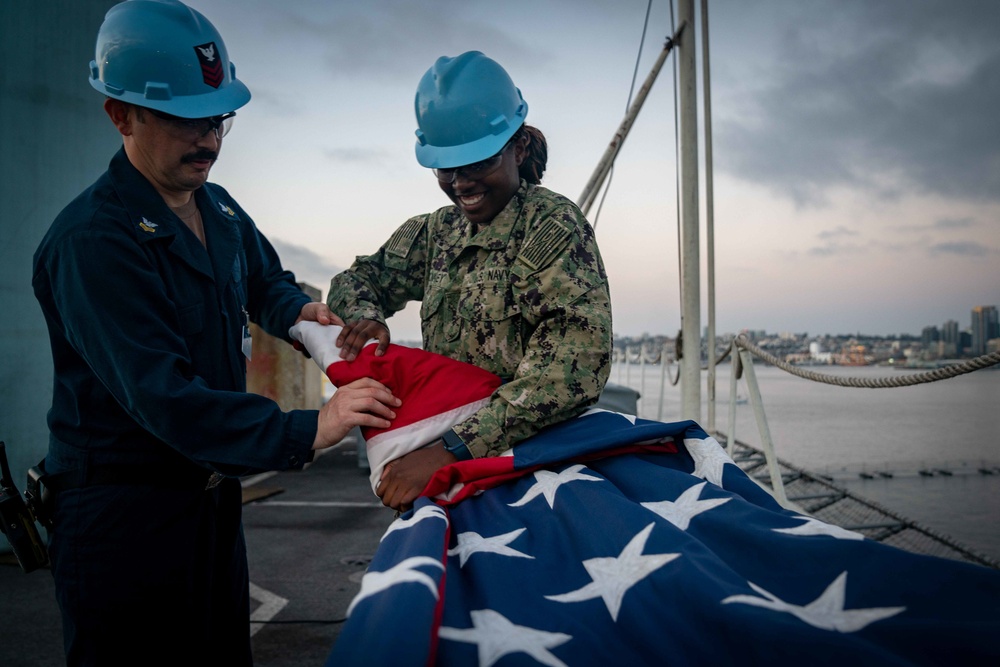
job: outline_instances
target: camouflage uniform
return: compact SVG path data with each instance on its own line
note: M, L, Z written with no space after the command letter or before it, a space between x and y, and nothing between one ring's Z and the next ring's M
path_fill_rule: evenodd
M495 392L489 404L452 429L475 457L494 456L548 425L573 417L597 400L609 375L612 344L611 312L607 278L592 229L577 206L563 196L522 181L518 191L502 212L470 238L472 226L455 205L409 219L375 255L358 257L350 269L332 278L328 302L330 308L347 322L366 319L382 322L410 301L420 301L424 349L476 365L497 374L506 382Z

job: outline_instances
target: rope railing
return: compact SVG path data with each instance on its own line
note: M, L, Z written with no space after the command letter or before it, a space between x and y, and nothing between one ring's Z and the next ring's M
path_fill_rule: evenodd
M737 381L745 376L749 398L757 424L771 484L770 492L781 505L797 511L802 511L788 500L764 409L760 391L752 361L753 356L790 374L809 380L837 386L861 388L889 388L911 386L948 379L1000 364L1000 351L928 371L891 377L871 378L848 377L824 374L809 370L784 361L751 342L744 333L734 337L731 345L717 358L716 365L732 355L732 372L730 378L730 395L728 420L727 449L732 457L735 445ZM668 376L672 385L677 385L680 379L679 356L667 354L666 345L658 358L661 364L661 390L660 409L662 418L663 386ZM676 377L671 371L671 366L678 366ZM629 362L627 351L623 361ZM640 361L645 359L640 352Z
M984 355L962 362L925 372L892 377L872 378L842 377L810 371L786 362L765 351L750 341L745 334L740 334L732 342L731 349L738 352L733 355L733 367L730 379L730 401L728 421L727 449L732 457L735 443L735 408L737 381L745 373L747 386L771 482L771 492L779 503L786 507L796 509L787 499L772 438L764 410L759 387L752 362L753 356L786 372L808 380L845 387L866 388L888 388L910 386L944 380L985 368L1000 363L1000 351Z
M871 378L841 377L814 372L783 361L754 344L744 334L740 334L733 340L733 345L747 351L754 356L789 373L809 380L838 386L866 388L888 388L910 386L938 381L973 372L1000 363L1000 351L984 355L959 363L924 372L893 377Z

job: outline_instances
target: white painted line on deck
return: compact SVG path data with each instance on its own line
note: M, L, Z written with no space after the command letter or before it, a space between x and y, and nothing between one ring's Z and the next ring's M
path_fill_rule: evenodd
M271 471L247 477L241 479L241 483L243 487L247 487L252 486L265 480L277 475L278 471Z
M241 483L244 488L257 484L279 474L279 471L270 471L241 478ZM333 451L345 444L357 444L352 440L345 439L331 447L315 451L313 462L320 456Z
M265 624L275 617L287 604L288 600L272 593L250 582L249 585L249 594L252 599L260 603L260 605L250 616L251 627L250 634L252 636Z

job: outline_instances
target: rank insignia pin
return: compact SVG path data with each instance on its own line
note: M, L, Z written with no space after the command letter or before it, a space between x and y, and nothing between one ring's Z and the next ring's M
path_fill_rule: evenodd
M224 80L224 71L221 58L217 58L217 49L213 41L205 44L194 47L200 64L204 83L214 88L218 88Z
M157 223L152 222L147 219L144 216L139 224L139 225L142 230L151 233L155 233L157 225Z

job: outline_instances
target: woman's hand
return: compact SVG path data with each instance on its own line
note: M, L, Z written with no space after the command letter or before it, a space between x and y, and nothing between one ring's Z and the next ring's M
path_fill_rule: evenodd
M337 346L341 348L340 357L348 361L353 361L367 342L372 339L378 339L378 344L375 352L375 356L383 356L390 342L390 334L388 328L379 322L371 320L360 320L345 325L336 342Z
M386 464L376 491L384 505L401 512L409 510L414 502L420 495L436 471L445 466L457 462L457 458L444 448L444 442L440 440L426 447L414 451Z

